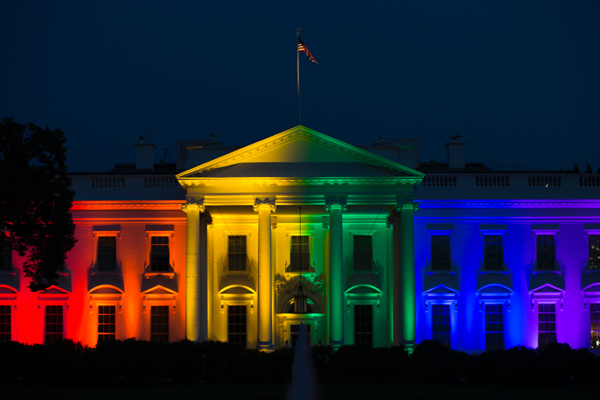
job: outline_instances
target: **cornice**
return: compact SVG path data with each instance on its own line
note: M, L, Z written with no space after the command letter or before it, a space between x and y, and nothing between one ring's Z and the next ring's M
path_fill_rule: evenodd
M85 211L94 210L154 210L181 211L183 203L184 205L186 200L167 200L163 201L74 201L71 208L71 211L87 210Z
M421 209L450 209L454 208L469 209L557 209L593 209L600 208L600 200L573 200L569 201L561 200L508 200L504 201L500 200L496 201L477 200L465 201L442 201L418 200L416 201Z
M416 186L421 182L421 178L405 177L375 178L365 178L361 177L347 178L304 178L300 179L296 178L285 179L277 178L207 178L185 177L178 180L183 187L188 187L209 186L213 187L248 186L295 186L299 185L306 186L322 186L327 184L334 185L339 185L343 184L352 185L385 185Z

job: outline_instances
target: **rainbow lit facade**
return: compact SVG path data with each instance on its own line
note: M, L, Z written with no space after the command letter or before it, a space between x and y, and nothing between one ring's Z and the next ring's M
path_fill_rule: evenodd
M69 338L94 347L99 340L135 338L146 340L219 340L268 351L296 342L300 323L307 325L311 344L381 347L403 344L410 349L425 339L437 339L451 348L471 352L522 345L535 348L551 341L566 342L574 348L596 348L595 337L600 337L600 187L598 175L555 173L499 173L464 162L464 141L448 142L449 161L444 167L419 164L416 141L386 141L359 148L300 126L242 148L230 148L208 141L180 141L176 165L153 164L153 145L143 140L136 144L139 159L135 165L119 165L110 174L72 174L73 187L77 194L72 210L77 240L57 285L37 294L29 291L21 270L23 259L13 252L10 267L0 271L0 311L10 323L0 325L0 339L42 344L59 338ZM295 304L301 284L304 305Z

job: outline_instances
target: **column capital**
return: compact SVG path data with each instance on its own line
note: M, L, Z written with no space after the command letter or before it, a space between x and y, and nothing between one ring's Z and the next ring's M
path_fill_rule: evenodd
M325 199L325 208L328 212L332 209L340 209L344 212L347 208L347 197L343 196L338 197L330 196L326 196Z
M186 199L186 203L182 204L182 211L186 213L190 210L199 210L199 212L205 212L205 207L203 204L204 199L202 198L198 198L198 199L191 197L193 198L188 198Z
M263 199L256 198L253 207L253 211L257 212L262 209L267 209L271 211L272 212L276 212L275 199L271 199L267 198Z
M399 203L396 205L396 209L397 211L408 210L417 211L419 208L418 203L414 202L410 202L408 201L406 202Z

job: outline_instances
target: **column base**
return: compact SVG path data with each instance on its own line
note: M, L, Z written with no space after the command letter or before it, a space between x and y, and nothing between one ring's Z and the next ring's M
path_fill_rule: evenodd
M256 349L262 352L272 352L275 350L273 344L271 343L266 343L262 344L258 344Z
M413 355L412 354L416 346L415 342L414 341L410 341L412 342L403 343L403 345L406 351L408 351L409 355Z

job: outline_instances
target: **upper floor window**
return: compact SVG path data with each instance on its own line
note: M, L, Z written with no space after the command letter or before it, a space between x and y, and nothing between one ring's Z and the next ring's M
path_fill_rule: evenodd
M97 253L97 261L98 271L111 272L116 271L117 260L116 241L116 236L98 236Z
M150 262L150 268L152 272L168 272L170 264L169 237L167 236L152 236L151 239Z
M12 269L12 248L8 246L2 246L4 247L0 247L0 271L11 271Z
M354 270L371 270L373 262L372 239L371 235L354 235Z
M600 269L600 234L589 234L589 254L588 267L591 269Z
M537 270L554 270L555 266L556 255L555 242L555 238L553 234L537 234L537 244L536 248L537 260Z
M296 271L308 271L310 264L310 255L309 236L305 235L301 236L291 236L291 246L290 261L292 269Z
M246 236L228 236L228 265L229 271L246 271L246 260L247 256L246 243Z
M502 235L484 235L484 264L485 270L502 270L503 266L503 254L502 239Z
M449 271L450 269L451 258L450 253L450 235L431 235L431 263L432 271Z

